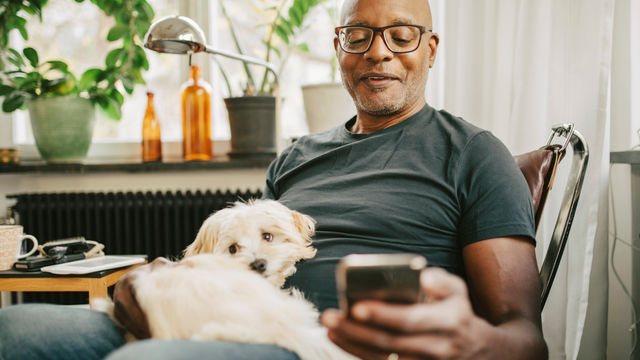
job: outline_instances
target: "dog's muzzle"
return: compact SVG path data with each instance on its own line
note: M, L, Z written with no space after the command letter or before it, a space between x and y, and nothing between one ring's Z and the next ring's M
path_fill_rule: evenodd
M252 270L257 272L261 274L265 272L267 267L267 261L263 259L257 259L252 262L249 265Z

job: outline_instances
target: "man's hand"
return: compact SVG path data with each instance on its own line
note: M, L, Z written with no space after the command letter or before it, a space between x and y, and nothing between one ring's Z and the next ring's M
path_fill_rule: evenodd
M363 301L355 304L352 310L353 319L345 318L343 314L336 310L326 310L322 316L322 323L328 328L330 339L345 350L364 359L467 359L476 357L482 353L486 344L485 334L492 327L489 323L474 314L468 295L467 288L463 280L441 269L430 268L423 271L421 278L422 289L426 295L425 303L406 305L389 304L377 301Z
M137 301L136 296L135 289L133 284L136 277L141 273L151 271L157 266L171 263L167 259L159 257L149 264L134 269L126 274L116 283L113 294L114 310L114 315L117 321L128 331L138 339L145 339L151 337L147 317Z

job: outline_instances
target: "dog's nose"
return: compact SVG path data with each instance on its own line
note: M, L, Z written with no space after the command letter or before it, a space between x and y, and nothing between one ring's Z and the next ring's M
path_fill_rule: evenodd
M255 271L259 273L264 273L266 269L267 261L263 259L257 259L250 263L250 268Z

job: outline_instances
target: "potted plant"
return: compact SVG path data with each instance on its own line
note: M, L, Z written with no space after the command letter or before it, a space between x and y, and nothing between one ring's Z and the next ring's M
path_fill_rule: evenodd
M356 114L356 109L351 97L340 81L331 81L322 83L302 85L302 89L304 106L308 128L310 133L317 133L325 131L344 123L351 117Z
M328 130L347 121L352 116L356 114L356 109L351 97L343 85L338 72L338 62L335 54L332 50L330 57L325 60L330 68L330 78L325 82L304 85L301 87L306 118L307 125L310 133L316 133ZM327 30L332 32L336 26L336 9L332 6L326 7L328 18L332 20Z
M226 83L229 97L225 98L225 103L229 117L231 136L231 149L230 156L275 155L277 150L276 97L278 90L276 80L266 69L261 78L255 77L248 64L243 64L243 68L246 75L246 82L241 96L234 96L229 79L219 62L219 68ZM295 51L308 52L306 43L298 42L298 36L307 28L307 20L313 9L325 0L279 0L273 5L267 2L262 14L268 21L263 27L265 34L263 41L265 48L265 62L276 63L277 73L282 73L290 52ZM228 23L237 53L245 54L223 0L220 5L223 16Z
M124 101L124 93L131 95L136 84L143 84L142 71L148 69L149 65L141 43L154 15L152 7L144 0L123 0L119 3L108 0L90 0L107 15L114 18L115 24L108 32L107 41L120 43L106 55L104 68L90 68L79 77L72 73L67 64L61 60L42 61L34 48L26 47L21 52L9 46L8 35L11 30L17 30L24 40L28 40L25 15L36 15L42 20L42 9L47 0L11 0L0 6L0 96L4 96L2 111L9 113L21 108L28 108L36 145L43 159L51 163L81 161L86 156L92 139L96 104L115 120L121 119L121 107ZM74 0L81 3L85 0Z

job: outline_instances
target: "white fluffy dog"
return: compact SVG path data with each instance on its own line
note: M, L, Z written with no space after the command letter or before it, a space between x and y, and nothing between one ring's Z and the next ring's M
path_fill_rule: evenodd
M139 307L146 316L149 333L153 338L176 339L222 340L257 343L274 344L295 352L304 360L355 359L327 339L326 330L318 322L318 311L296 291L291 292L281 289L285 279L296 271L295 265L299 260L313 258L317 250L310 246L315 224L310 217L291 210L276 201L268 200L257 200L247 203L236 203L231 207L216 212L203 223L194 242L185 249L183 259L176 263L159 257L149 265L137 269L131 281Z
M255 200L247 203L237 202L232 206L218 211L204 221L193 243L188 246L184 252L185 257L203 253L210 253L228 256L236 261L261 274L275 285L279 287L283 285L287 277L291 276L296 271L295 264L300 260L313 258L317 250L311 246L311 238L314 234L315 222L311 217L289 209L275 200Z
M185 258L179 262L153 262L154 267L137 275L133 283L139 305L147 315L150 332L153 338L172 339L221 340L270 344L274 344L294 352L303 360L326 360L355 359L331 342L326 335L326 330L318 322L318 313L312 304L300 297L291 295L272 284L259 274L229 256L217 254L200 254Z

